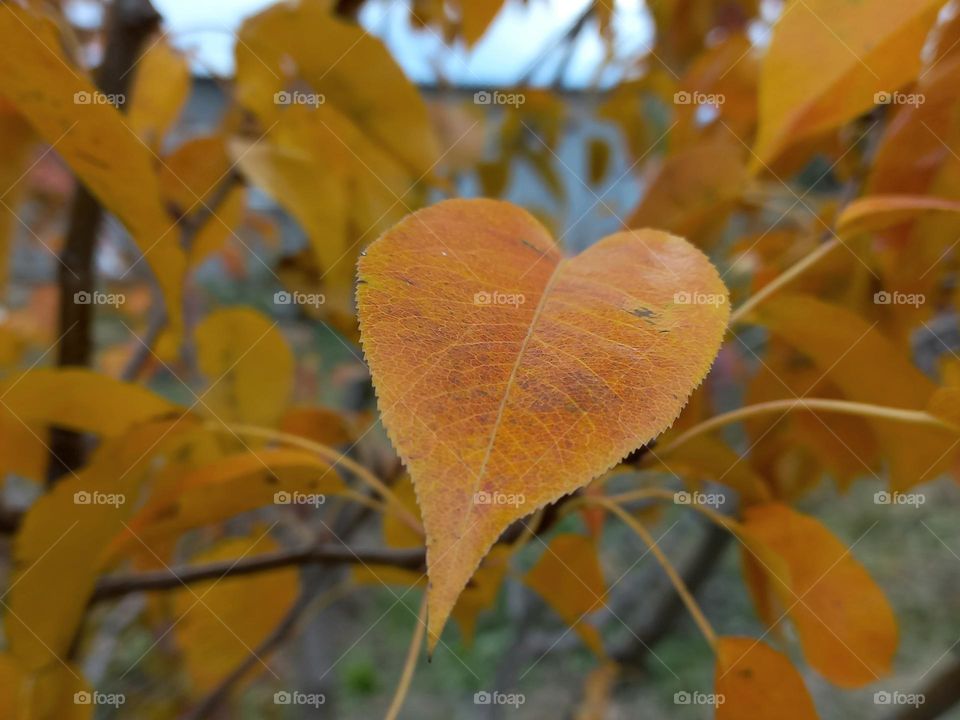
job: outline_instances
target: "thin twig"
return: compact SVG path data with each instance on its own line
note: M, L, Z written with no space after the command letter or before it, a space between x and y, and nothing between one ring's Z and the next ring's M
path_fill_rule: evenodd
M777 400L748 405L729 412L717 415L692 427L678 436L661 451L662 456L668 454L689 440L723 426L731 424L751 416L794 410L828 412L889 420L930 426L953 432L960 432L960 428L938 417L924 411L907 409L841 400L821 398L802 398Z
M396 720L407 696L417 663L426 628L427 596L425 592L423 598L401 677L390 706L384 720Z
M717 642L717 635L688 588L672 564L660 548L657 542L641 523L621 506L607 498L595 498L587 498L592 503L599 505L616 515L636 533L648 547L663 569L686 606L689 612L710 646L715 649Z
M98 582L91 599L92 603L114 598L135 592L172 590L193 583L230 576L246 575L282 567L313 564L322 565L351 564L384 565L418 570L424 566L425 557L423 548L403 549L354 549L341 545L312 545L308 547L271 552L245 558L239 561L228 560L193 566L125 575L106 576Z

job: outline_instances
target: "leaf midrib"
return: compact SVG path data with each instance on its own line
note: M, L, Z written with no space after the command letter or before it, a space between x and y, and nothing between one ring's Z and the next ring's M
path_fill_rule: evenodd
M503 417L518 370L521 365L528 346L534 334L553 286L567 260L562 258L558 263L546 284L537 307L532 318L526 335L521 345L507 381L495 421L491 430L490 439L478 472L470 497L475 498L481 484L496 441ZM468 511L463 517L459 534L462 538L463 531L475 510L476 504L472 499Z

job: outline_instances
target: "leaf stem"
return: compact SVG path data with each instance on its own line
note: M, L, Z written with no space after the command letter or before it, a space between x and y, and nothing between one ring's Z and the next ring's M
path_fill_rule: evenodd
M396 720L407 696L414 673L425 633L426 625L427 595L424 593L420 609L399 684L396 689L393 699L384 720Z
M616 515L642 539L661 566L665 572L710 646L715 649L717 642L717 637L716 633L682 579L672 564L659 547L656 541L643 525L620 505L609 498L587 497L585 501L599 505Z
M642 499L656 498L673 502L675 493L669 490L661 488L644 488L615 495L607 496L607 500L620 505ZM698 504L692 504L683 507L689 507L704 515L717 525L731 532L735 532L735 521L728 517L706 506Z
M732 326L739 322L764 300L790 282L841 244L836 236L820 245L751 296L741 305L732 311L729 320L729 325Z
M933 426L954 432L960 432L959 427L926 412L843 400L820 398L797 398L776 400L745 406L729 412L717 415L690 428L676 437L673 441L664 447L660 454L668 454L689 440L723 426L735 423L749 417L783 411L802 410L821 411L891 420L901 422Z
M314 453L332 463L333 467L339 465L356 476L385 499L387 503L408 526L423 537L424 532L421 523L403 504L392 490L369 470L336 449L296 435L258 426L243 424L228 424L206 423L207 427L217 431L227 430L236 434L262 438L297 447Z

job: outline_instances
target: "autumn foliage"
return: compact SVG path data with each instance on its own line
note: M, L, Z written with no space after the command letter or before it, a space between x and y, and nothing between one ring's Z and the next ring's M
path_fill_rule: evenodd
M493 632L526 623L501 611L507 597L524 596L556 637L509 688L479 685L455 705L505 705L527 717L636 717L623 694L652 680L630 670L659 661L682 686L667 713L685 719L689 704L722 720L805 720L843 716L833 698L868 688L863 718L919 708L928 696L897 668L903 634L890 595L859 546L871 517L956 494L960 455L960 372L957 276L960 238L960 7L943 0L670 0L646 4L587 2L558 44L567 57L552 80L526 72L513 87L417 87L363 16L371 2L280 2L246 18L235 37L235 74L202 82L148 0L107 3L103 28L79 27L61 3L0 2L0 250L8 300L0 317L0 509L6 572L1 596L0 719L231 717L367 716L322 682L337 667L308 667L299 681L275 662L318 614L380 595L403 610L407 649L376 670L390 690L376 712L392 717L451 717L443 704L410 706L419 680L467 657ZM410 2L405 22L449 51L469 53L531 1ZM713 658L713 686L682 677L655 650L675 628L670 603L682 608L698 632L694 655ZM524 680L549 653L576 654L585 669L575 688L556 683L562 709L529 707ZM703 581L711 572L733 575L753 611L734 623L703 601ZM603 50L594 81L572 92L562 84L577 42L588 33ZM679 522L708 529L692 572L664 540ZM185 121L204 82L217 90L202 132ZM651 42L624 52L623 26L632 12L651 28ZM654 613L654 637L620 616L623 598ZM349 641L330 632L333 661L379 629L376 614ZM622 582L644 560L667 590ZM938 717L960 697L940 687L923 717ZM817 517L825 492L843 509L844 525ZM43 282L22 278L25 255L42 258Z

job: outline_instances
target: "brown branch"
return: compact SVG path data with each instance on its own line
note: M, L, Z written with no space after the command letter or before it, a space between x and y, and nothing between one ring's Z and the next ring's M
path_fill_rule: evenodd
M350 564L385 565L416 570L424 567L425 557L423 548L405 549L383 549L355 550L339 544L330 544L278 551L246 558L239 561L229 560L168 570L146 572L129 575L117 575L104 577L98 583L91 598L91 603L119 597L134 592L174 590L188 584L209 580L217 580L227 576L240 576L288 566L317 564L322 565Z
M95 280L93 262L97 236L103 216L103 208L87 187L79 183L72 200L64 247L61 253L58 279L60 292L58 366L88 366L92 352L93 304L76 302L78 293L93 293ZM105 31L105 55L95 77L98 86L104 94L118 96L121 111L133 75L131 71L147 38L159 28L160 16L148 0L116 0L110 8ZM60 428L53 428L51 435L51 458L47 480L51 485L61 477L83 464L86 448L83 435Z

